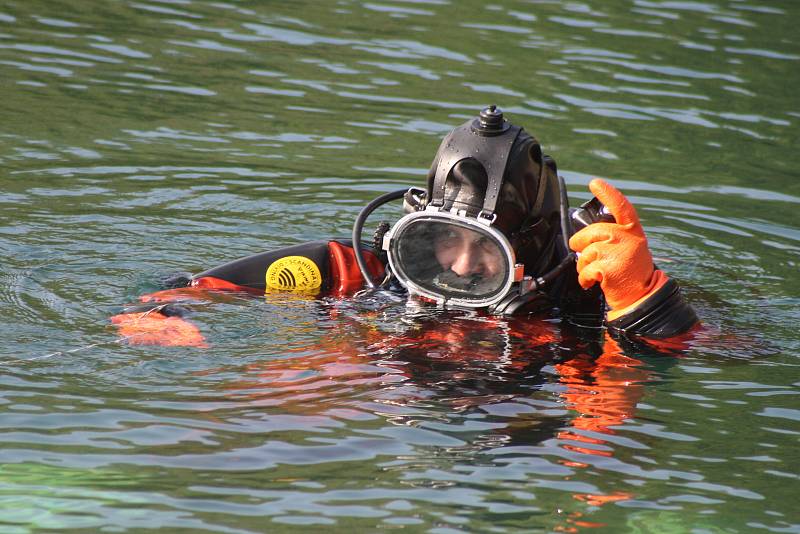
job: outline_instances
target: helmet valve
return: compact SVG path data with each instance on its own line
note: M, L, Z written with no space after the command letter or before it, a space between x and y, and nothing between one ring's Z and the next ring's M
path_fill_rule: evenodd
M471 127L473 132L485 137L497 136L503 133L509 129L511 125L504 118L502 111L496 105L492 104L480 112L479 117L473 120Z

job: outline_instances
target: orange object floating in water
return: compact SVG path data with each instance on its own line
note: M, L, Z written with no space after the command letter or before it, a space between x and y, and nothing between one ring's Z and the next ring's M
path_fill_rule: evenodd
M120 314L111 317L111 322L117 326L120 334L130 345L192 346L204 348L208 346L203 336L197 327L191 323L179 317L168 317L156 311L147 311L149 312Z

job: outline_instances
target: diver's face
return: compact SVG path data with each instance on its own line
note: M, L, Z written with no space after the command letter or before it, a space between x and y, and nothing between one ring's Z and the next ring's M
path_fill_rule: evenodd
M479 277L490 278L500 274L503 267L503 260L498 254L498 248L489 238L455 225L441 231L434 239L434 251L437 261L445 270L449 270L461 277Z

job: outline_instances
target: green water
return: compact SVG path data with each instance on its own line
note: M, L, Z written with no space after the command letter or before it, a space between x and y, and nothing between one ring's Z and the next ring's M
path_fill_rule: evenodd
M796 26L800 9L795 2L496 2L429 0L377 2L15 1L0 5L0 254L0 310L0 532L250 532L403 530L410 532L800 532L798 449L800 425L798 366L800 199L798 142L800 57ZM592 176L606 177L637 205L659 265L679 281L708 329L688 345L668 352L575 339L559 326L481 323L474 337L459 338L474 317L410 318L402 303L318 300L277 295L263 299L215 298L194 307L191 318L210 342L206 350L121 344L107 319L171 272L197 272L241 256L309 240L347 235L360 206L380 193L421 183L442 135L492 102L535 136L558 162L575 204L590 197L585 187ZM505 335L528 327L524 341Z

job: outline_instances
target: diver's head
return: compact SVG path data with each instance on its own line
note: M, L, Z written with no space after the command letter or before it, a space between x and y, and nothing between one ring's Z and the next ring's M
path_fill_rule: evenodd
M426 192L421 196L406 195L407 209L411 213L399 221L389 234L389 262L398 278L410 291L442 300L452 300L464 305L476 307L493 304L507 294L523 275L537 276L559 262L555 255L555 242L559 231L560 195L555 163L544 156L537 140L522 129L505 120L500 110L491 105L477 117L454 129L442 141L428 174Z
M555 161L543 154L539 142L525 130L511 124L494 105L482 110L480 115L455 129L444 138L428 172L425 205L430 204L436 192L442 194L442 210L463 212L467 217L477 218L485 208L487 197L497 196L493 211L495 219L492 225L500 230L510 242L519 262L524 263L526 274L536 275L547 269L552 262L552 246L560 230L559 221L560 195Z

